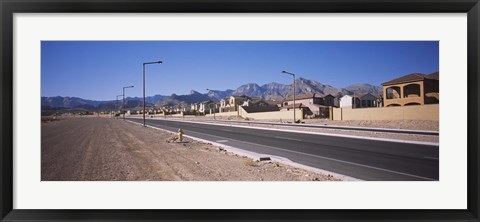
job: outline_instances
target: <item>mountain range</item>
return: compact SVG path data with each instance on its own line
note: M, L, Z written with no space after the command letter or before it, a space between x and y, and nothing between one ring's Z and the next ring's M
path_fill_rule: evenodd
M211 90L207 93L203 94L193 90L188 95L181 95L173 94L169 96L159 95L146 97L146 102L148 106L154 104L159 107L164 106L173 106L181 104L189 104L209 100L215 101L235 95L245 95L251 97L260 97L265 100L273 100L280 101L293 96L292 85L287 85L273 82L259 86L257 83L250 83L242 85L234 90L229 89L224 91L218 90ZM354 84L344 88L338 88L328 85L320 83L314 80L309 80L302 78L298 78L295 82L295 94L299 95L307 93L312 93L331 94L335 96L358 94L365 93L382 94L382 88L379 86L375 86L368 84ZM103 110L114 109L116 105L116 101L100 101L88 100L75 97L58 97L42 97L42 109L55 108L79 108ZM140 107L143 103L143 98L139 97L126 97L127 102L126 107L131 108ZM122 104L120 99L119 104Z
M58 96L54 97L41 97L41 102L42 110L55 109L74 109L97 110L113 110L118 107L122 107L122 99L116 100L103 101L89 100L76 97L65 97ZM143 98L137 97L127 97L125 100L125 108L133 108L138 107L143 105ZM156 96L146 97L145 99L147 107L154 104L153 100L154 102L166 97L165 96L157 95Z

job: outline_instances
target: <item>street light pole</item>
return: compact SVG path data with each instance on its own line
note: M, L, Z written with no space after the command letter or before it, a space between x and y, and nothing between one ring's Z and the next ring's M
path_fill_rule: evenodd
M160 61L155 61L157 62L149 62L143 63L143 124L144 128L146 126L145 123L145 103L146 105L145 100L145 65L154 64L161 64L164 62Z
M282 71L282 73L292 75L293 79L293 105L294 115L294 119L293 123L296 123L296 119L295 104L295 74L285 71Z
M181 103L181 107L182 119L184 119L184 116L185 108L183 103Z
M214 104L210 103L210 109L212 112L212 105L214 105L213 110L214 121L215 119L216 121L215 112L215 104L213 103Z
M128 88L132 88L135 86L125 86L127 87L123 87L123 93L122 97L123 95L122 110L123 116L123 120L125 120L125 89Z
M115 110L115 114L116 116L116 112L117 112L119 108L118 101L118 97L123 95L117 95L116 98L116 103L115 108L116 106Z
M354 91L353 102L353 108L357 108L355 107L356 103L356 96Z
M214 120L216 120L215 113L215 107L214 108L213 110ZM206 89L208 91L212 91L210 89ZM210 105L210 111L211 109L211 103ZM213 104L215 105L215 103Z

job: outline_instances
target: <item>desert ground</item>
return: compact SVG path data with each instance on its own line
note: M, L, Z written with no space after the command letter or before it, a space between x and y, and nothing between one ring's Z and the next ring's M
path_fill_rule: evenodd
M339 180L333 176L310 171L271 161L255 161L246 157L231 153L207 143L198 142L187 138L185 143L177 143L173 140L175 134L137 125L120 119L104 118L64 118L50 119L42 119L41 134L41 181L322 181Z

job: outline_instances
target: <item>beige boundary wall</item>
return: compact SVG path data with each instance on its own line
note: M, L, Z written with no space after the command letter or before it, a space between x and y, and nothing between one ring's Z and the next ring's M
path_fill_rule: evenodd
M333 120L435 120L439 121L439 104L430 104L428 105L406 106L387 107L375 108L359 108L355 109L349 108L333 108Z
M292 109L288 111L280 111L264 112L248 113L241 107L240 106L238 114L242 117L244 118L248 118L258 120L266 120L266 119L270 120L274 120L291 121L293 120L293 109ZM217 113L214 115L219 116L237 116L237 112L226 112L222 113ZM296 109L296 113L295 114L297 119L302 119L303 115L303 110L301 109ZM213 114L208 114L205 116L209 117L213 117Z
M268 112L264 112L248 113L241 107L239 107L239 114L244 118L249 118L257 120L265 119L286 120L286 121L293 120L293 109L287 111L285 110ZM301 109L296 109L296 113L295 114L297 119L303 119L303 110Z
M236 111L232 112L229 112L215 113L215 116L237 116L238 114L238 112ZM213 114L206 114L205 116L209 117L213 117Z

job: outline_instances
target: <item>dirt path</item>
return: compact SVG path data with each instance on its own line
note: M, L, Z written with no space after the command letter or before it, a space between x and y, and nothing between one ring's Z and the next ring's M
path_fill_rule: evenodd
M79 180L112 181L166 181L256 181L267 180L271 181L326 180L336 180L334 177L304 170L274 162L259 162L227 152L212 145L189 140L186 144L166 142L175 135L119 120L104 118L72 118L42 123L41 177L43 181L75 181Z

